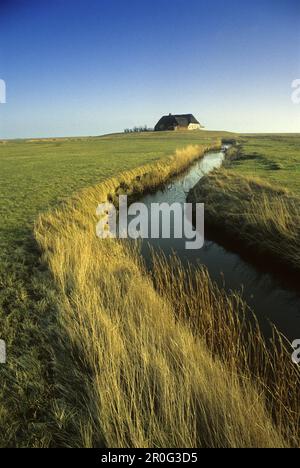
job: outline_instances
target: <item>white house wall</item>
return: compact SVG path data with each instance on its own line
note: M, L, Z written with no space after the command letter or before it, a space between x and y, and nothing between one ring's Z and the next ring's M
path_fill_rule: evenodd
M188 129L189 130L196 130L201 129L201 128L200 124L196 124L193 123L189 124Z

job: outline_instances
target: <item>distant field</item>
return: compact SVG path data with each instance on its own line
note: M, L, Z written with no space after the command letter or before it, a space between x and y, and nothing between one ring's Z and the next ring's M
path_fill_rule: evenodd
M88 138L55 139L10 141L0 142L0 212L1 219L0 236L0 246L11 244L15 240L23 240L30 229L37 214L82 188L94 184L125 170L136 167L172 154L177 148L181 148L191 144L203 144L208 143L221 134L216 132L205 132L163 133L153 133L126 135L122 134Z
M238 174L263 178L272 184L280 185L285 187L299 195L300 195L300 134L293 134L271 135L244 135L240 136L242 147L241 157L230 164L230 169Z

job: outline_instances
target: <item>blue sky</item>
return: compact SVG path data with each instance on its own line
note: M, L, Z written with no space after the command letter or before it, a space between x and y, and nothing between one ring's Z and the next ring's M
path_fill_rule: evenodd
M291 82L300 77L300 0L154 0L150 1L140 0L0 0L0 79L5 79L7 86L7 104L0 106L0 138L83 135L96 135L118 131L136 125L153 126L162 114L193 112L207 128L245 132L300 132L300 106L291 102Z

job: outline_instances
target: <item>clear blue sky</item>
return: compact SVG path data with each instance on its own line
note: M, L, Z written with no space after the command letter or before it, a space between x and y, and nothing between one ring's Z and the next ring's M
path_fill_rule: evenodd
M163 114L193 112L208 129L222 129L245 132L282 131L300 131L300 106L291 102L291 82L300 77L300 0L150 0L0 0L0 78L7 82L7 104L0 106L0 138L82 135L95 135L122 130L126 127L145 124L152 127Z

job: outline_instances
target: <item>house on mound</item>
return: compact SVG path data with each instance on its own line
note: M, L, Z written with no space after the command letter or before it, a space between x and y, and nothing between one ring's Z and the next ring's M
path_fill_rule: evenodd
M155 131L168 131L189 130L199 130L204 128L196 118L192 114L174 115L170 114L167 116L163 116L155 126Z

